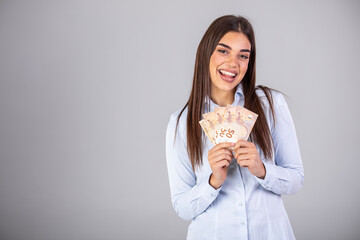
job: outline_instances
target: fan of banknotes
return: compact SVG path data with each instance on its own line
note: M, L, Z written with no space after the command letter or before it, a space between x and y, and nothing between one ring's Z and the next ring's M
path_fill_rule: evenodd
M247 140L258 116L258 115L245 108L240 106L235 106L229 105L226 107L215 107L214 111L207 113L203 114L203 119L199 122L202 128L207 136L214 145L224 142L236 142L239 140Z

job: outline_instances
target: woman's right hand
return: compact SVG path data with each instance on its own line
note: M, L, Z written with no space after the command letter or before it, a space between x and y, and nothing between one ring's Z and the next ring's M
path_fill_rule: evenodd
M227 148L231 147L235 147L235 143L225 142L224 143L220 143L213 147L208 153L208 159L210 166L212 170L212 173L209 180L209 184L214 188L217 189L222 185L226 178L229 165L234 156L233 157L232 151Z

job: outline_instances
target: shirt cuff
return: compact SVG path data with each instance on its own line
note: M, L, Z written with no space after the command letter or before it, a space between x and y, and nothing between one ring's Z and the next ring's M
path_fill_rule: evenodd
M221 186L217 189L211 186L209 182L211 174L210 174L206 181L203 182L202 190L202 194L204 198L209 200L210 203L214 201L219 194L221 187Z
M276 170L276 166L272 164L265 162L263 162L264 166L266 170L266 174L264 179L257 178L260 184L266 189L270 191L272 191L273 184L274 182L274 178L276 178L276 174L275 176Z

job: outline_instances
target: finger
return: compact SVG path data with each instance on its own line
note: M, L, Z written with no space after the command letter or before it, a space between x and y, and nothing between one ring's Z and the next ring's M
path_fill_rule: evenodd
M244 141L245 143L245 140L238 140L235 145L234 148L235 149L236 149L240 148L243 144Z
M222 161L221 161L217 163L216 163L214 167L217 168L219 168L228 167L230 164L228 161L224 160Z
M235 145L234 148L235 150L239 148L249 147L253 147L255 145L251 142L250 142L243 140L238 140Z
M253 152L248 152L244 153L241 153L234 156L236 156L235 158L239 160L248 159L250 159L255 160L257 157L257 153Z
M216 145L210 150L209 151L209 152L213 152L218 150L219 149L233 147L235 146L235 143L231 142L222 142L224 143L220 143Z
M250 160L254 162L256 158L256 154L249 153L251 154L242 154L238 155L238 157L236 158L238 162L241 161L246 160Z
M210 164L211 163L218 162L222 160L232 161L230 160L232 160L232 156L230 156L227 154L221 154L219 155L218 155L209 159Z
M231 162L232 158L233 157L227 154L220 154L214 157L209 158L209 162L211 165L220 161L225 160L229 162Z
M237 148L239 149L235 150L234 155L237 156L240 154L253 154L257 153L257 152L256 148Z
M238 161L239 166L242 167L247 167L251 166L252 162L251 160L241 160L243 161Z
M244 160L249 160L250 158L250 154L246 153L247 154L240 154L236 155L236 159L239 161Z
M213 157L215 157L222 154L226 154L230 156L231 157L233 156L232 152L228 149L222 148L224 149L219 149L216 151L209 154L208 156L212 158Z
M234 155L236 156L240 154L245 154L249 153L249 149L245 148L237 148L239 149L235 150L235 154Z

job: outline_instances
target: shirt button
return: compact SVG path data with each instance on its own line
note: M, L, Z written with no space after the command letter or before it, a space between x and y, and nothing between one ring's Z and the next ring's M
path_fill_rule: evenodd
M242 221L241 223L240 221L240 223L243 227L246 223Z
M243 203L239 203L239 206L242 207L243 207Z

